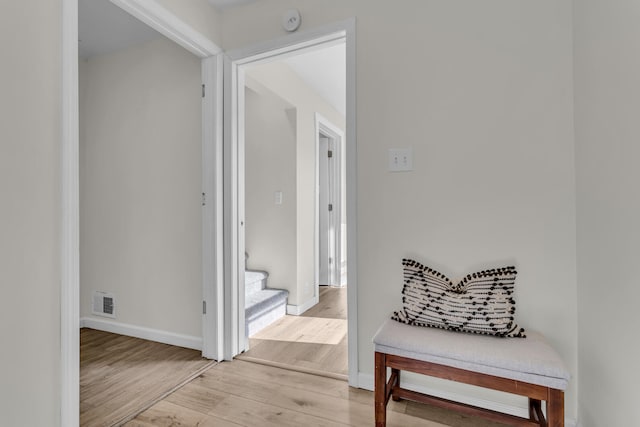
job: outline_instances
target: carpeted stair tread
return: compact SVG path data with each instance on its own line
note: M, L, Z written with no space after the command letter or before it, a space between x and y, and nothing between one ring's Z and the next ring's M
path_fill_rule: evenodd
M286 301L288 296L288 291L279 289L262 289L262 290L245 295L245 317L247 321L257 317L277 306L282 304L286 305Z

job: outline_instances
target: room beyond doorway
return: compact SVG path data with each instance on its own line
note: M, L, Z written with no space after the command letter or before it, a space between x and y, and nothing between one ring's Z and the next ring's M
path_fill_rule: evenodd
M325 287L341 285L341 272L346 269L346 221L342 197L345 193L344 162L346 51L344 40L337 40L329 44L316 46L282 57L278 56L265 63L250 64L244 67L243 135L244 171L240 197L244 196L244 238L245 262L244 295L246 346L250 353L266 355L280 366L297 366L303 362L319 371L347 375L347 340L346 291L340 318L317 318L313 315L324 302L326 314L338 309L329 296L340 292ZM326 353L331 353L325 362L316 359ZM252 353L251 348L258 342L260 349Z
M328 45L316 46L284 56L279 55L267 61L243 66L243 157L238 162L243 166L242 181L239 190L243 205L244 233L243 244L247 270L268 272L268 287L288 291L287 314L300 314L318 302L319 285L340 285L340 264L347 261L345 251L340 251L347 224L341 196L346 194L343 161L345 121L345 42L338 40Z

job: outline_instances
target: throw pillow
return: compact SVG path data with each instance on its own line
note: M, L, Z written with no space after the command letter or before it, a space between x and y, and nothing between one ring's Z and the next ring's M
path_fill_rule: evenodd
M519 327L515 321L515 301L513 297L515 280L517 272L515 267L508 267L485 270L468 275L455 285L444 275L414 260L403 259L404 286L403 291L403 309L394 313L391 319L408 324L503 337L526 337L524 329Z

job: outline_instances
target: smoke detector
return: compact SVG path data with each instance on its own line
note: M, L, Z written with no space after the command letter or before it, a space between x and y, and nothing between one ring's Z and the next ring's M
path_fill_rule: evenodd
M282 25L285 30L289 32L293 32L297 30L300 26L301 22L301 17L300 12L296 9L288 9L283 15L282 21Z

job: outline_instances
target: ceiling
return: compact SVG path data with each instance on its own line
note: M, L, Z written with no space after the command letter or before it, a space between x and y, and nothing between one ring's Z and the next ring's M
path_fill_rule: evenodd
M79 37L79 56L84 59L94 56L112 52L162 36L157 32L107 0L78 0L79 23L78 27Z
M93 56L112 52L139 43L148 41L163 36L107 0L78 0L79 26L79 56L85 59ZM220 11L259 1L257 0L208 0L211 5Z
M343 115L346 115L346 45L342 43L331 47L324 48L301 54L289 57L283 61L290 67L300 76L303 81L313 89L338 111Z
M250 3L255 2L259 0L209 0L209 3L219 10L224 10L233 7L235 7Z
M94 56L113 52L163 36L140 21L107 0L79 0L79 56L84 59ZM338 111L345 115L345 90L346 86L345 73L346 66L345 45L341 44L335 46L296 55L284 60L303 80L331 104ZM226 9L257 1L259 0L208 0L215 8Z

